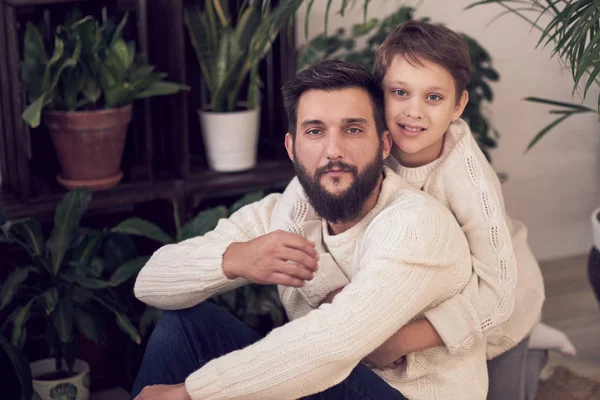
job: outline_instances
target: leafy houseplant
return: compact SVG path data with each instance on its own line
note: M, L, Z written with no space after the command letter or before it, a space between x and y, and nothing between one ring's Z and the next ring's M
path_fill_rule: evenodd
M354 25L349 33L343 28L338 29L334 35L329 36L324 33L315 37L300 50L298 60L298 68L302 68L325 59L336 58L357 64L368 70L373 70L375 52L377 48L383 41L398 25L413 19L415 8L407 6L401 6L397 11L381 20L373 18L361 24ZM471 55L472 71L467 90L469 94L469 100L462 117L470 126L474 136L482 150L489 159L489 150L495 148L497 144L498 133L493 127L484 112L484 103L493 101L493 92L489 83L499 80L499 73L493 68L491 57L473 38L463 34L469 46ZM356 41L361 38L366 38L366 45L361 48L356 48ZM422 21L430 21L426 17Z
M253 202L260 200L263 196L263 192L252 192L241 198L230 207L220 206L208 209L199 213L191 220L185 224L181 225L177 204L173 203L174 220L176 228L176 236L172 237L157 226L149 221L138 218L131 218L122 222L112 230L148 238L165 245L180 242L194 237L201 236L214 229L221 218L226 218L242 207ZM265 334L271 329L283 324L285 315L275 286L257 285L251 284L214 297L212 301L222 306L249 326ZM158 316L155 309L148 307L141 320L146 322L140 329L146 329L149 320L156 320Z
M166 74L154 71L153 67L146 64L142 54L136 54L135 43L123 40L122 33L127 21L127 13L117 26L109 19L104 19L101 24L94 16L83 16L76 10L55 29L52 43L44 43L40 29L30 22L26 26L21 74L30 102L22 117L31 128L39 126L43 116L44 123L49 129L61 166L60 183L67 187L85 186L100 189L116 185L123 178L120 166L128 123L131 119L133 100L141 98L172 94L189 88L182 85L164 81Z
M106 231L88 231L80 227L80 221L91 199L91 192L87 189L76 189L66 194L56 209L53 228L48 239L45 240L40 222L32 219L8 220L5 215L0 213L0 222L3 240L18 245L26 251L30 259L29 263L18 266L2 285L0 292L0 314L7 316L0 330L10 336L12 345L17 349L22 349L27 335L27 327L31 317L35 317L34 321L45 320L46 341L51 355L54 359L54 368L48 370L49 359L31 364L34 377L34 389L43 398L48 397L41 390L57 393L79 393L85 395L89 389L86 364L76 358L76 335L81 334L96 343L104 341L104 323L102 318L107 312L114 315L117 324L133 341L140 342L139 334L123 311L121 301L114 291L117 287L135 275L148 258L142 257L122 260L118 254L109 257L108 249L121 239L118 234ZM74 376L79 380L60 387L36 378L36 369L43 367L54 379Z
M260 110L260 98L259 91L261 84L258 68L260 63L270 50L279 33L282 26L293 18L303 0L280 1L279 5L271 7L271 0L243 1L236 15L229 8L229 2L222 0L205 0L203 9L198 4L185 9L185 22L210 98L210 104L199 112L200 123L207 151L209 166L214 170L226 172L245 170L253 167L256 163L256 157Z

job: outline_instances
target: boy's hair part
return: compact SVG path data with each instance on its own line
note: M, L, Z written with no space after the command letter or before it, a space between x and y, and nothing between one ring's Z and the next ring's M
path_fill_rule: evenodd
M364 89L368 94L371 100L376 128L379 138L386 129L384 107L383 92L379 83L374 79L373 75L358 65L338 60L326 60L307 68L300 72L292 79L285 83L282 88L282 94L288 121L288 129L294 139L296 134L297 122L297 110L301 94L311 90L332 91L352 88Z
M471 61L468 43L461 35L444 26L418 21L408 21L398 27L391 33L387 37L377 50L375 56L374 77L381 84L394 58L400 56L413 65L422 65L421 60L426 60L442 66L451 74L455 83L456 91L456 101L458 102L469 81L471 69Z

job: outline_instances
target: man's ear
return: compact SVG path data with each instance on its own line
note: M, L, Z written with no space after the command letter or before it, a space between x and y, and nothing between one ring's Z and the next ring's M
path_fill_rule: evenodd
M391 151L392 147L393 144L391 135L389 131L390 130L385 130L382 135L381 139L382 143L382 155L384 160L388 157Z
M460 98L455 107L452 117L452 121L456 121L459 117L460 118L468 102L469 98L468 92L464 89L463 91Z
M285 146L289 157L292 162L294 162L294 151L293 153L294 140L291 133L289 131L285 136Z

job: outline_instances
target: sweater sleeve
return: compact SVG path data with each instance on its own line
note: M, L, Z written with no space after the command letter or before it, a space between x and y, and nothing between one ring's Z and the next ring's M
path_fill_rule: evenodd
M419 208L405 209L401 211L388 209L377 216L368 229L355 254L358 268L351 281L335 298L331 304L325 304L302 317L274 330L259 342L211 361L186 379L186 388L192 399L295 399L325 390L346 378L357 364L395 332L438 298L447 294L449 279L456 275L457 265L462 264L464 281L468 280L469 267L468 245L454 218L445 210Z
M195 305L212 296L244 285L248 282L241 278L230 280L224 274L222 268L222 257L229 245L238 242L245 242L267 233L270 222L271 212L278 199L279 194L272 194L261 201L248 205L239 210L228 219L221 219L214 230L202 236L189 239L180 243L167 245L156 251L139 273L134 286L134 293L139 300L157 308L170 310L187 308Z
M510 233L507 223L499 180L472 137L469 133L457 145L453 154L448 157L441 170L444 190L452 211L467 237L472 257L473 277L463 292L426 313L426 316L435 328L450 352L459 352L470 348L475 341L485 335L493 328L507 321L515 308L515 292L517 280L517 266Z

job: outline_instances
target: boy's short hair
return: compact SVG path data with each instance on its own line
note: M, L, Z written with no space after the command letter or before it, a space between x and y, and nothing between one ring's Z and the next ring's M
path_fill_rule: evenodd
M380 84L376 81L371 73L357 65L343 61L335 60L326 60L305 69L283 85L282 90L284 105L288 119L288 129L294 139L296 134L297 116L297 109L300 97L304 93L311 90L331 91L352 88L364 89L368 94L371 100L377 132L380 138L386 128L384 108L383 93Z
M422 65L420 58L435 63L446 69L454 79L456 90L457 102L468 83L471 70L471 62L468 44L462 36L448 28L439 25L418 21L408 21L398 27L391 33L387 37L378 49L375 56L374 75L376 79L381 84L385 75L393 60L397 56L402 56L411 64Z

